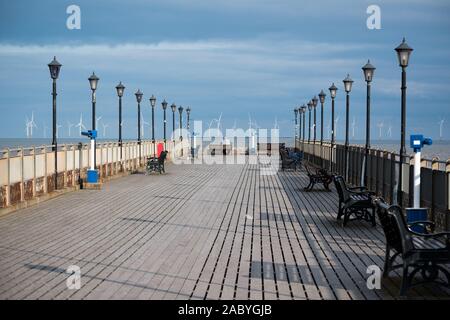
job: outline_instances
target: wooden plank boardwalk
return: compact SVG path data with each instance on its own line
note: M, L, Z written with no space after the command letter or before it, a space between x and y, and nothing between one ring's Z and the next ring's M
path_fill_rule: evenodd
M301 189L307 184L305 172L280 172L275 175L261 175L261 166L254 164L237 165L168 165L167 174L147 176L136 174L106 183L103 190L74 192L0 218L0 299L344 299L398 299L399 274L383 280L381 290L368 290L366 283L368 265L383 266L384 236L380 227L374 228L364 222L352 222L344 229L335 217L337 198L335 192L316 191L307 193ZM429 285L409 291L411 298L449 298L449 294L434 286ZM66 285L67 275L66 270L71 264L81 267L81 289L69 290Z

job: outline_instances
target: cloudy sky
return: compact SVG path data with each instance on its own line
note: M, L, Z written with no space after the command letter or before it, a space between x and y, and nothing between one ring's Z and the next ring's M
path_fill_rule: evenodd
M55 55L63 65L58 83L58 121L63 127L59 136L67 136L67 122L78 123L81 112L86 126L90 121L90 91L87 79L93 70L100 78L97 94L97 113L109 127L107 133L112 139L117 136L118 101L114 87L121 81L126 86L124 101L124 136L133 139L136 134L136 105L134 93L139 87L144 93L143 116L150 121L149 97L153 94L161 101L165 98L168 102L192 108L192 119L208 122L222 114L224 125L247 128L249 116L261 127L272 128L276 118L283 136L293 136L293 109L309 100L322 89L327 90L333 81L339 88L336 104L338 120L338 135L342 137L345 114L342 81L348 72L355 81L351 97L351 121L355 120L355 135L363 138L365 115L365 85L361 69L368 59L377 67L372 89L372 136L378 138L379 124L383 123L382 138L388 138L388 127L392 129L392 138L398 138L400 110L400 71L394 49L404 37L414 50L408 69L408 131L422 132L435 138L439 138L439 120L444 119L444 138L450 139L450 36L450 2L438 0L386 0L382 1L328 0L305 1L297 0L177 0L91 1L77 0L5 1L0 2L0 79L2 87L0 98L0 137L25 137L25 120L33 111L38 128L34 132L35 137L42 137L44 125L51 126L51 82L47 65ZM70 30L66 27L67 7L76 3L81 9L81 30ZM373 4L381 7L381 30L369 30L366 25L368 6ZM157 108L157 135L161 132L162 110ZM329 123L329 94L325 107L325 128Z

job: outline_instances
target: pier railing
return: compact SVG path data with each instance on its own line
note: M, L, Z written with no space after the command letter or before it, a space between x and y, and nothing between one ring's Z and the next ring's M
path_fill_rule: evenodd
M0 150L0 208L19 208L26 205L28 201L43 198L55 190L55 170L54 161L55 153L51 144L41 146L25 147ZM144 140L140 144L136 141L122 142L122 160L120 156L120 146L118 142L97 142L96 151L96 167L99 171L99 177L103 181L117 175L132 172L145 165L145 158L152 155L154 149L152 141ZM66 190L79 187L81 179L86 177L87 170L90 166L90 145L86 143L58 145L57 155L58 159L57 178L57 189ZM170 155L173 148L173 142L167 142L167 149ZM156 145L164 142L156 141Z
M368 172L366 186L390 203L397 202L397 188L401 188L403 208L412 207L413 201L413 155L404 158L401 183L398 183L398 170L400 162L400 156L394 152L378 149L370 149L367 161ZM450 159L443 161L435 158L433 159L422 159L421 182L421 206L429 208L430 220L434 221L439 229L450 230ZM307 142L297 141L296 147L303 151L306 161L328 169L338 174L345 176L345 146L337 143L332 149L330 142ZM348 182L354 185L360 185L365 148L357 145L350 145L348 149Z

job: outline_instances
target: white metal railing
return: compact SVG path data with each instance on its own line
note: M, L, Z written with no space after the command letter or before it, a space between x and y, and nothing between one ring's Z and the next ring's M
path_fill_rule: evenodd
M10 207L16 204L55 191L55 153L52 145L37 146L6 149L0 150L0 208ZM154 154L153 142L144 139L139 146L138 141L127 141L122 143L122 159L120 159L120 146L118 142L97 142L96 153L96 167L99 171L99 177L103 180L118 173L137 170L141 166L145 165L145 158ZM57 188L61 189L78 185L79 178L83 178L90 165L90 147L88 143L58 145L57 154ZM173 141L167 141L166 148L169 153L169 159L173 148ZM162 143L162 141L156 141L155 145Z

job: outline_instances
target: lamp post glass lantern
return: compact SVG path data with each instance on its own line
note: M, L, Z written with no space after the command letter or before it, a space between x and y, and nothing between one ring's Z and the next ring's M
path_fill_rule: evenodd
M402 185L403 169L402 169L404 160L406 155L405 141L406 121L406 68L409 64L410 56L413 50L406 42L404 37L402 42L399 46L395 48L397 54L399 65L402 69L401 92L401 133L400 159L399 172L398 179L396 184L397 192L397 198L393 201L401 205L402 205L403 196L402 191Z
M366 135L365 154L363 160L363 172L361 175L361 180L362 178L361 185L366 187L368 172L368 158L370 146L370 111L371 87L371 83L373 79L374 72L376 68L370 63L370 59L362 68L366 83L367 83L366 96Z
M58 180L57 165L57 139L56 134L57 130L57 126L56 99L57 94L56 89L56 80L58 79L60 71L62 65L56 60L56 55L53 59L48 65L51 79L52 79L52 125L53 129L52 138L52 142L54 154L54 167L55 171L54 184L54 189L56 190L58 186L57 184Z

